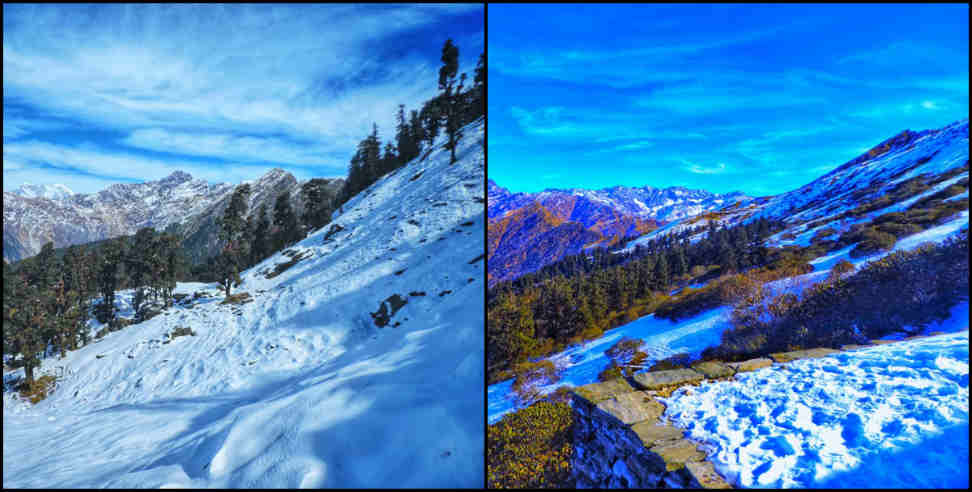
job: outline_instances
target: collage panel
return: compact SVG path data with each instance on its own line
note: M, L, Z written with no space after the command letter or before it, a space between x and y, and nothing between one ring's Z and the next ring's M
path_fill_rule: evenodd
M488 93L487 276L487 488L969 488L968 4L822 5L490 4L487 10Z
M485 285L485 6L481 4L3 4L3 488L95 488L483 488L485 473L484 297Z

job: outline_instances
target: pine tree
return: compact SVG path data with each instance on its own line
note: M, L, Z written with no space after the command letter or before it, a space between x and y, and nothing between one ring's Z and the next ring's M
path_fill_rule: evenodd
M666 254L663 253L659 255L656 265L655 263L655 274L654 276L660 288L665 288L671 283L670 270Z
M426 139L425 132L420 115L418 110L411 110L408 124L409 131L410 147L414 152L413 158L420 155L422 143Z
M152 270L150 263L152 254L154 250L154 229L150 227L145 227L137 230L131 255L125 258L131 286L135 290L132 301L136 319L141 320L144 313L142 308L146 297L146 287L153 283L150 277Z
M115 292L118 286L118 273L124 251L123 238L106 241L98 262L99 266L97 278L98 288L102 301L98 308L98 320L102 323L113 323L115 319L115 308L114 304Z
M382 175L389 173L399 167L399 158L395 151L395 147L389 142L387 142L384 147L383 154L381 161Z
M286 192L279 194L275 202L273 214L273 223L276 227L276 231L273 237L273 251L278 251L302 239L297 218L291 206L290 201L289 193Z
M331 180L317 178L313 178L302 185L300 192L305 204L305 211L303 217L303 223L307 226L309 230L315 230L319 229L330 222L333 209L333 202L328 196L327 187ZM254 231L259 230L259 222Z
M439 71L439 87L445 108L446 129L448 137L446 148L450 150L450 165L456 161L455 152L458 140L461 136L459 131L461 124L459 106L459 98L465 78L465 74L457 81L459 51L449 38L443 46L441 60L443 64Z
M219 239L225 243L216 263L218 278L227 298L230 294L232 285L240 282L239 274L243 269L243 263L249 255L249 245L246 239L246 226L245 219L248 201L251 190L247 183L236 188L224 213L219 222Z
M472 102L473 114L474 118L485 114L486 75L485 58L485 53L481 53L476 67L474 73L473 84L473 92L474 96Z
M259 263L269 255L271 250L271 224L265 203L258 208L251 248L251 257L250 264L253 265Z

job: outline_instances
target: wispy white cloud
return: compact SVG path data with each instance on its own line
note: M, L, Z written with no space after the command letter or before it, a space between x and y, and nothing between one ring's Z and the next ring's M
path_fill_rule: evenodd
M356 143L367 134L375 121L385 139L392 135L396 105L403 102L411 110L437 92L438 52L390 42L393 37L441 26L455 15L483 11L483 5L239 5L5 5L3 54L4 106L14 105L72 121L75 127L122 135L121 143L135 150L145 149L238 162L269 162L320 167L322 173L345 167ZM482 47L482 28L477 32L443 30L439 44L452 35L461 50L460 70L471 73ZM4 111L4 159L8 159L6 142L32 136L37 129L26 124L28 119ZM231 172L209 173L230 180ZM165 165L176 161L159 159Z
M216 133L197 134L171 131L159 128L136 130L120 141L125 145L162 152L216 158L229 161L280 163L331 168L335 172L344 172L346 156L335 157L326 155L334 150L334 146L327 146L307 141L303 142L274 137L244 136Z
M726 164L722 162L717 163L711 166L706 167L696 163L692 163L688 161L682 161L686 164L682 169L694 174L721 174L727 172L728 168Z
M28 140L4 144L4 185L7 190L9 177L13 189L17 180L26 176L33 176L32 181L38 183L49 182L38 177L48 174L60 176L89 176L108 181L114 178L129 181L137 181L161 179L177 170L183 170L195 176L214 182L237 182L258 177L273 167L272 165L239 165L217 167L208 162L178 159L158 159L135 153L113 151L88 143L76 146L61 145L35 140ZM68 182L73 190L80 192L98 191L80 186L72 179Z

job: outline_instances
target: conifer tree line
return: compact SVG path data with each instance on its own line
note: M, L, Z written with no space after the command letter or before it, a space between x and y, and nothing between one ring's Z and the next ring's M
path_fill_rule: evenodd
M467 85L467 73L459 73L459 49L449 38L442 49L438 79L439 95L425 102L418 110L407 110L402 103L397 107L395 133L383 146L377 124L373 123L371 133L358 144L356 152L351 159L342 202L366 188L383 176L403 166L431 147L437 137L444 131L447 138L445 146L450 152L450 162L456 162L455 150L461 137L461 128L485 114L485 54L480 55L471 83Z
M514 280L500 283L489 289L487 297L487 370L491 380L500 373L529 358L548 354L573 341L596 338L622 313L635 306L656 305L677 282L704 280L768 264L776 257L763 244L766 238L783 228L783 222L762 218L751 222L730 227L718 227L713 220L705 227L697 227L657 238L628 252L612 252L602 249L567 257ZM691 242L689 237L703 233L702 239Z
M67 350L74 350L92 341L86 323L92 314L111 330L119 327L115 305L116 290L134 288L133 303L136 323L151 315L150 300L163 305L171 305L171 295L177 281L187 275L186 263L177 236L155 232L153 228L142 228L134 236L114 238L95 245L73 245L59 252L48 241L38 255L18 262L15 266L4 263L3 328L3 349L6 364L15 367L24 367L27 383L33 383L35 371L44 355L59 354L63 357Z

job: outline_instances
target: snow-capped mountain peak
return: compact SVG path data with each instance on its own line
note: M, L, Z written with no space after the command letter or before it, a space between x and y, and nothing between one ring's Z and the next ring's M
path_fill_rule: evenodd
M27 198L44 198L52 200L59 200L67 198L75 193L65 185L61 184L43 184L37 185L29 183L25 183L11 192L15 194Z

